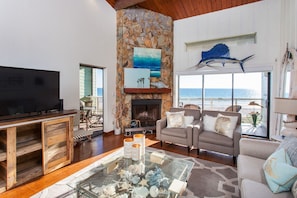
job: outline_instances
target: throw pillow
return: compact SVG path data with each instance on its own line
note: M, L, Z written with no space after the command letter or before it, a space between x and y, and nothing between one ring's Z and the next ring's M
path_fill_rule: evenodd
M291 136L286 136L278 148L279 149L284 148L288 154L293 165L293 166L297 167L297 137Z
M285 150L286 149L280 148L282 149L277 150L272 154L268 158L265 162L263 166L265 177L269 187L273 193L277 193L286 191L290 191L293 184L297 178L297 168L293 166L292 165L288 155Z
M215 124L215 131L220 134L224 135L230 138L233 138L233 133L237 123L238 117L236 116L227 116L220 114L219 113Z
M166 112L167 122L167 128L179 128L184 127L184 111L179 111L181 112Z
M215 129L217 133L224 135L230 138L233 138L233 130L235 130L231 128L231 119L227 117L221 116L217 118L215 125Z
M222 117L221 116L230 118L231 123L230 128L232 128L234 130L235 129L237 124L238 118L237 116L230 116L224 115L219 113L218 116L218 117Z
M293 185L291 190L294 198L297 198L297 180L296 180Z
M208 115L204 115L203 118L203 122L204 130L206 131L210 131L215 132L215 125L217 117L210 116Z
M184 116L184 127L188 127L186 126L191 125L194 120L194 117L192 116Z

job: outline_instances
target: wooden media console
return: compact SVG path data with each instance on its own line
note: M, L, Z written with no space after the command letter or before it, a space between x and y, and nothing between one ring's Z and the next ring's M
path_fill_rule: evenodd
M0 193L18 186L51 172L71 163L73 156L73 118L77 112L74 110L69 110L65 111L42 114L37 116L0 122Z

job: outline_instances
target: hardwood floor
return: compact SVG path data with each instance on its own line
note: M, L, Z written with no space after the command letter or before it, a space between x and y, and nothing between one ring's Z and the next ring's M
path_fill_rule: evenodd
M49 186L68 176L90 164L122 147L123 143L124 135L114 135L110 132L93 138L89 141L85 141L77 144L74 148L74 159L72 164L46 175L29 183L0 194L0 197L8 198L15 197L29 197ZM191 150L189 154L187 147L185 147L167 143L163 143L162 148L160 142L155 139L155 134L147 134L146 137L146 145L152 147L188 156L197 157L207 160L228 165L235 166L232 156L224 155L208 151L200 151L200 155L197 155L197 150L195 149Z

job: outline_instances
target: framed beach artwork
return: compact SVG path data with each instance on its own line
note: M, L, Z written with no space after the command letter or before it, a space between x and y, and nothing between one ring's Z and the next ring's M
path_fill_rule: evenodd
M150 77L160 77L161 75L161 70L160 72L161 66L161 49L146 48L134 47L134 54L133 56L134 68L150 69Z
M124 68L124 87L127 88L149 88L150 86L150 71L149 69L135 68Z

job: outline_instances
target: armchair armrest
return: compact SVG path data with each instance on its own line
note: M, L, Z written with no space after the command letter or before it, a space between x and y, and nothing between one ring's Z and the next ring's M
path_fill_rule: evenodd
M160 134L162 129L165 128L166 128L167 123L167 119L166 118L162 118L164 119L157 120L156 125L156 139L160 140Z
M233 136L234 150L233 154L234 156L238 156L239 152L239 144L241 137L242 128L241 125L237 125L235 129L234 128Z
M246 138L241 138L240 143L240 154L246 155L259 158L262 159L266 159L276 150L280 143L278 142L274 142L266 140L262 140Z
M197 123L193 125L193 146L197 147L196 146L198 145L199 139L199 134L202 132L203 128L203 121L201 120L196 120L199 122L195 122Z

